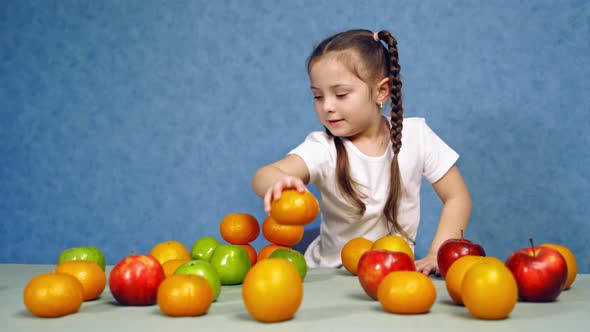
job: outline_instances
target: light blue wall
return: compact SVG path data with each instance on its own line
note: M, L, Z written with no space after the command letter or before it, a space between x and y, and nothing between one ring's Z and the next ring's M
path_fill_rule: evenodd
M474 208L467 237L483 244L489 254L505 259L512 250L527 246L527 238L568 245L578 257L581 271L590 273L589 221L590 107L590 6L588 1L204 1L97 1L3 0L0 11L0 262L52 263L63 248L93 244L103 249L111 265L133 250L147 253L155 243L173 238L189 246L202 235L218 236L218 222L230 212L248 212L263 220L262 202L250 190L249 181L256 168L279 158L304 139L309 131L321 128L314 115L305 67L305 58L317 42L333 33L347 28L390 29L398 39L404 87L405 115L425 117L432 128L461 154L459 165L471 192ZM431 188L426 185L417 251L419 258L428 249L441 207ZM258 249L267 243L262 236L254 244Z

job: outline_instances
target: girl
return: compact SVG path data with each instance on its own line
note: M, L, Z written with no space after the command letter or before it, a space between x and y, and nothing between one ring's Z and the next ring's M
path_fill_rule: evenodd
M445 239L460 237L460 231L466 228L471 210L471 202L466 186L455 164L459 155L448 146L419 118L403 118L403 110L397 40L386 30L375 33L365 30L351 30L334 35L321 42L309 57L307 64L317 117L325 128L325 132L313 132L284 158L261 168L253 175L252 186L255 193L264 199L265 212L270 213L271 200L279 199L283 190L293 188L303 193L306 184L315 184L320 193L321 224L319 237L312 241L304 254L309 267L341 267L340 250L353 237L364 237L373 241L388 234L402 235L413 247L420 219L420 188L422 175L429 181L444 204L437 229L428 254L416 262L417 269L425 274L439 274L437 263L437 250ZM383 105L389 98L391 102L390 118L384 117L381 112Z

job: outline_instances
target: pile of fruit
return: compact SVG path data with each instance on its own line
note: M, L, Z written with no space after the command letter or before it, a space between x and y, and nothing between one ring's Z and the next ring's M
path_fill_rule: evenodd
M162 312L169 316L203 316L222 293L222 285L241 285L243 303L249 314L259 322L277 322L291 319L300 307L303 297L303 282L307 273L307 267L303 254L290 248L302 240L305 225L314 221L319 212L319 205L312 193L285 190L280 199L272 203L271 214L263 222L261 227L254 216L244 213L232 213L220 220L219 231L224 244L213 237L203 237L196 240L190 251L179 241L167 241L156 244L148 254L132 254L115 264L108 277L108 286L116 301L123 306L145 306L157 304ZM509 316L519 300L537 302L554 301L562 291L571 287L578 272L574 254L564 246L551 244L530 247L514 251L505 262L486 255L482 245L463 239L462 233L460 238L446 240L438 250L437 263L450 297L457 305L463 305L474 317L482 319L503 319ZM343 266L352 276L357 276L361 287L371 299L378 300L386 312L398 314L421 314L429 312L436 301L436 289L431 278L416 270L413 250L401 236L389 235L373 241L361 237L352 239L343 246L341 253ZM40 317L59 317L77 312L83 303L97 298L102 294L107 284L104 254L96 247L67 248L59 255L55 271L36 276L29 281L23 292L24 304L31 313ZM257 253L251 243L259 237L260 231L270 243Z
M482 246L466 239L461 238L446 240L439 248L437 254L437 263L450 297L458 305L465 306L470 314L477 318L492 320L507 318L517 304L518 300L532 302L554 302L563 290L569 289L577 276L577 265L574 254L566 247L554 244L543 244L535 247L530 238L531 247L515 250L504 263L499 258L486 256ZM398 314L420 314L429 312L436 299L436 290L431 279L415 269L412 250L402 237L390 235L373 242L364 238L356 238L349 241L343 248L341 252L343 267L353 275L357 275L361 286L368 296L380 302L385 311Z
M222 285L242 285L243 304L255 320L266 322L274 322L292 319L303 299L303 281L307 272L307 267L303 254L290 248L302 240L305 225L314 221L319 212L319 204L311 192L302 193L292 190L285 190L280 200L273 202L273 213L262 223L262 233L270 243L257 253L251 243L258 238L261 229L255 217L245 213L232 213L224 217L219 224L220 236L228 243L222 243L213 237L198 238L190 251L179 241L167 241L156 244L148 254L132 254L124 258L113 267L108 277L108 284L110 291L117 302L125 306L145 306L157 304L162 312L169 316L196 316L205 314L221 294ZM29 312L40 317L59 317L77 312L84 302L98 298L107 286L104 254L95 246L65 249L59 256L55 271L37 276L30 280L24 290L23 297L24 303Z

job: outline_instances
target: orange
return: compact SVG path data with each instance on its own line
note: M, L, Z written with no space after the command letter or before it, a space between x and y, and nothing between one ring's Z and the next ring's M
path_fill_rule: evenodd
M26 307L32 314L41 317L59 317L77 312L83 302L83 288L78 279L68 274L58 273L46 273L37 276L31 279L26 286L23 292L23 300Z
M248 244L242 244L244 245L239 245L245 248L249 256L251 265L252 267L257 261L257 254L255 249L252 245Z
M461 287L464 276L467 271L475 264L487 258L482 256L478 256L466 255L468 256L463 256L454 261L449 268L445 277L445 282L448 293L451 298L453 302L459 305L463 305L461 294Z
M372 249L377 249L393 251L399 252L403 252L407 254L414 260L414 255L413 251L407 241L403 237L396 235L389 235L382 237L377 240L373 243Z
M319 204L316 198L311 192L307 191L303 193L293 189L283 190L280 198L277 200L273 200L271 204L271 215L278 223L288 225L306 225L312 223L319 213Z
M172 276L178 267L183 264L190 261L189 259L173 259L165 262L162 265L165 275L166 278Z
M462 282L461 291L461 295L465 306L474 317L493 320L506 318L514 308L518 300L518 289L516 281L511 271L497 258L483 260L475 264L466 272Z
M167 315L176 317L183 316L196 316L206 314L213 301L213 291L207 280L201 276L197 275L180 274L167 277L160 285L157 294L157 302L162 312Z
M273 218L269 216L264 221L262 225L262 231L263 235L269 242L280 245L288 246L292 246L298 243L302 240L304 233L304 226L300 225L290 225L280 224L276 222Z
M234 245L247 244L255 240L258 236L260 232L260 227L255 217L249 214L243 213L231 213L223 218L220 224L220 232L223 239L229 243Z
M90 261L67 261L60 264L56 267L55 272L68 274L76 278L82 286L83 290L83 297L84 301L92 300L98 298L102 293L106 285L106 274L97 263Z
M437 296L435 286L431 279L422 273L417 271L396 271L388 274L381 282L378 287L377 297L383 308L389 312L399 314L419 314L428 312L434 303Z
M303 283L299 274L294 265L287 260L279 258L269 258L259 262L249 270L242 284L242 296L243 302L247 310L254 319L261 322L275 322L284 321L292 318L299 308L303 298Z
M564 288L564 290L568 290L575 280L578 272L577 264L576 259L574 255L571 250L564 246L555 244L543 244L540 246L556 249L562 255L566 262L568 273L568 275Z
M342 263L344 268L352 274L357 276L358 267L358 263L362 255L367 251L371 249L373 242L365 238L361 237L357 237L352 239L346 243L343 247L341 251L341 257Z
M156 244L153 248L150 253L160 264L164 264L166 261L176 259L185 259L190 260L191 256L189 252L185 246L181 243L177 241L167 241Z
M276 249L284 248L285 249L291 249L288 247L275 244L272 244L272 243L267 245L260 249L257 256L257 260L258 262L269 257Z

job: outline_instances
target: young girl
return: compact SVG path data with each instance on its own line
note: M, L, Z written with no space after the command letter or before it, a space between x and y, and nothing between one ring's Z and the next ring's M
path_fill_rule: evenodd
M341 267L340 251L349 240L356 237L365 237L373 241L388 234L402 235L413 248L420 219L420 185L423 176L429 181L444 204L437 229L428 254L415 262L418 270L426 274L439 273L437 265L437 250L445 239L460 237L461 230L466 228L471 210L471 202L466 186L455 163L459 155L448 146L429 128L423 118L403 118L403 110L397 40L386 30L374 33L366 30L351 30L331 36L319 44L309 58L307 64L317 117L325 128L325 132L313 132L284 158L257 170L251 182L255 193L264 199L265 212L270 213L271 200L279 199L283 190L293 188L303 193L306 184L315 184L320 193L321 226L319 236L306 248L305 257L309 267ZM390 118L383 116L381 110L389 98L391 106Z

